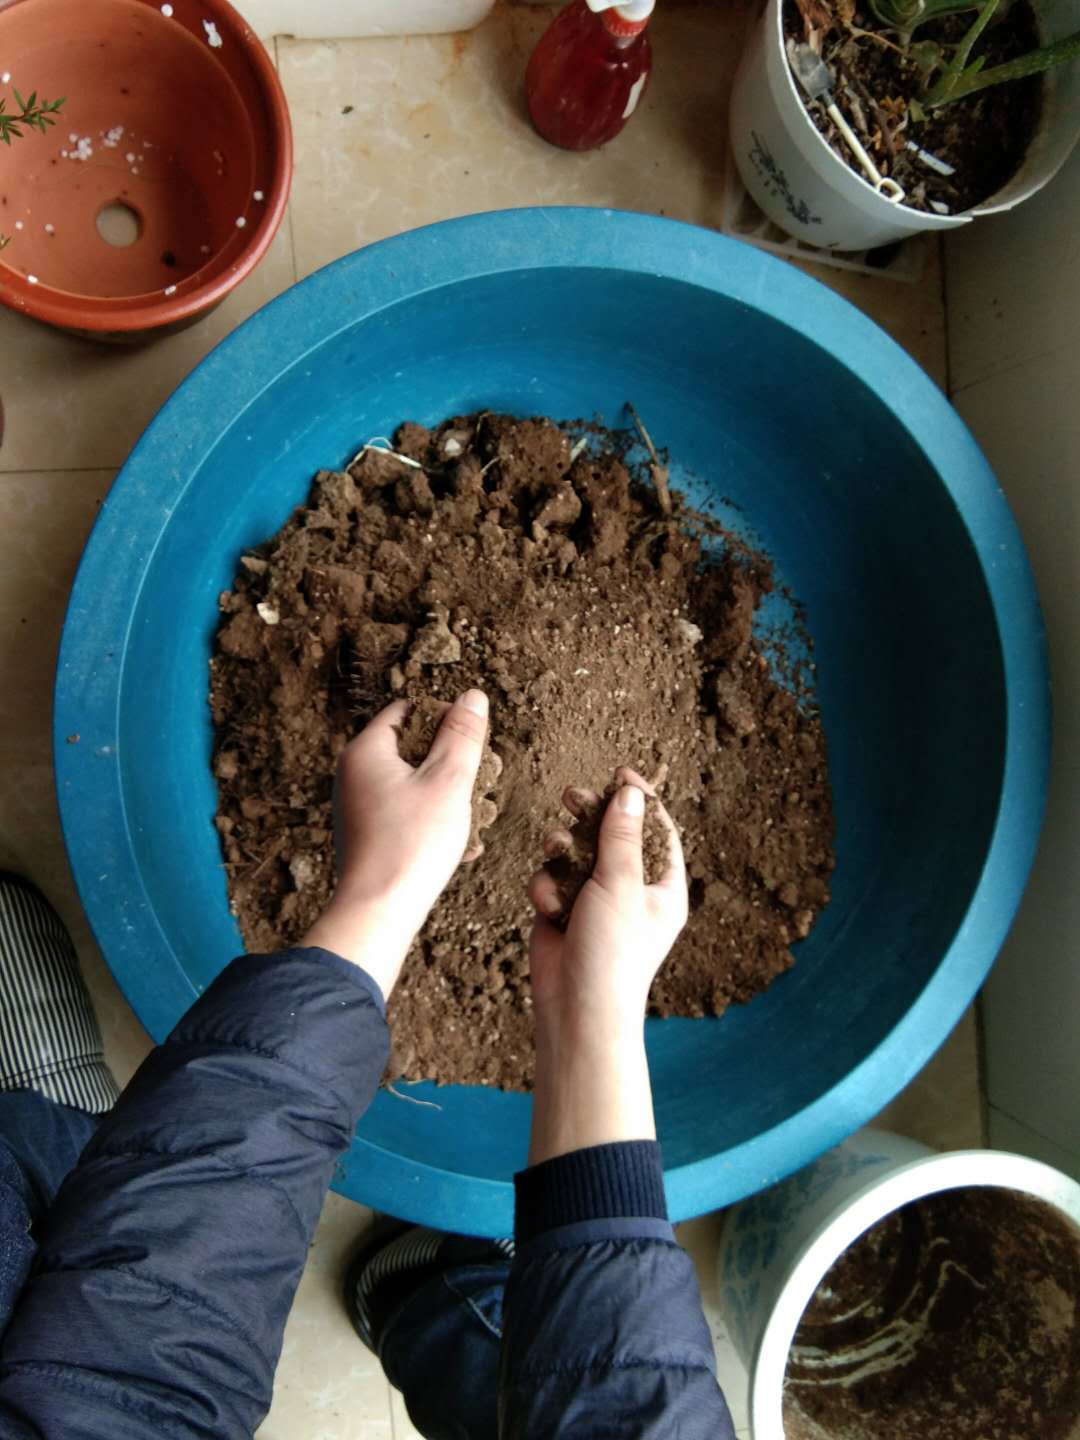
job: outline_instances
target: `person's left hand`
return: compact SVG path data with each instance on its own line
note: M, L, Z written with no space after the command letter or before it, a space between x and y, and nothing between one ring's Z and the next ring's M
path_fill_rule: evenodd
M398 727L407 713L407 701L396 701L381 711L341 754L335 784L335 831L339 883L331 904L305 937L303 944L323 946L363 965L388 994L410 943L462 859L471 825L471 798L486 735L488 702L483 692L471 689L446 710L426 759L415 769L398 755Z

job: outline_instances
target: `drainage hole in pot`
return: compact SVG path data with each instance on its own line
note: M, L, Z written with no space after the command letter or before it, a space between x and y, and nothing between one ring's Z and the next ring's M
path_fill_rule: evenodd
M829 1269L803 1314L789 1354L784 1385L784 1433L788 1440L991 1440L1073 1440L1080 1432L1080 1231L1047 1204L1014 1191L982 1186L945 1191L913 1202L869 1228Z
M142 222L138 213L130 206L120 201L114 201L102 207L96 218L96 227L101 238L111 245L117 247L126 247L132 245L139 237L142 231Z

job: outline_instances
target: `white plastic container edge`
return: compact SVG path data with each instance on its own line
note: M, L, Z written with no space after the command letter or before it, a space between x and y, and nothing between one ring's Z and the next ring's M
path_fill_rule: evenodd
M352 38L449 33L473 28L489 15L495 0L240 0L237 7L259 36L287 35L302 39Z
M905 1138L870 1129L861 1131L821 1160L775 1188L736 1207L728 1217L728 1226L743 1206L757 1208L754 1238L755 1263L749 1286L755 1301L746 1316L750 1324L732 1333L750 1372L749 1418L755 1440L784 1440L782 1401L788 1355L797 1325L818 1284L838 1257L873 1224L909 1202L945 1190L970 1186L998 1187L1040 1198L1080 1228L1080 1184L1049 1166L1027 1157L989 1150L970 1150L939 1154ZM729 1263L725 1254L738 1242L726 1227L721 1240L721 1295Z

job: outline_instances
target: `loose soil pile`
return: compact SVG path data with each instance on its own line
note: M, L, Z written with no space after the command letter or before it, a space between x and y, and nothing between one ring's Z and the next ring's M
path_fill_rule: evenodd
M925 119L913 119L912 106L925 96L926 77L918 61L927 43L939 46L948 57L970 28L975 14L970 10L920 24L910 48L901 49L894 34L884 30L864 2L856 6L854 0L786 0L783 25L787 36L813 44L833 73L837 106L871 154L880 172L895 179L906 191L905 206L932 213L937 205L954 215L984 201L1006 185L1023 163L1041 116L1044 86L1042 74L1004 83L925 112ZM1025 0L1014 0L992 21L978 41L977 51L988 69L1037 49L1041 43L1034 10ZM816 126L844 164L863 174L822 101L808 101L795 77L793 84ZM955 170L943 177L905 145L909 140Z
M1080 1233L1043 1202L1017 1193L984 1186L942 1193L914 1202L869 1229L831 1268L804 1313L795 1336L786 1376L784 1422L790 1440L1033 1440L1076 1440L1080 1429Z
M449 707L447 702L422 697L413 700L398 733L398 754L411 765L418 766L428 755L444 714ZM483 843L484 833L497 817L498 810L493 794L502 769L501 759L491 748L490 732L485 742L473 789L472 804L472 821L465 854L472 858Z
M718 562L703 565L702 524L680 501L632 479L612 436L574 455L570 436L552 423L483 414L450 420L433 431L406 423L396 437L396 454L367 446L345 473L320 471L306 503L258 553L242 557L234 588L221 596L222 621L210 673L221 835L232 907L249 948L265 950L297 940L325 906L333 885L331 791L335 757L368 716L394 696L448 701L473 684L491 696L491 744L502 763L481 859L460 869L412 948L390 1005L393 1075L520 1088L530 1083L533 1063L527 945L532 916L524 889L570 784L602 790L619 764L666 777L658 792L681 830L690 878L690 922L652 988L652 1013L703 1016L750 999L793 963L791 944L806 936L830 892L832 819L823 730L815 712L775 681L750 632L756 605L772 584L768 562L731 540Z
M555 880L561 909L554 922L565 929L578 894L592 874L599 850L600 832L608 806L620 787L618 776L601 795L589 790L579 793L578 804L580 812L569 831L569 846L545 864ZM670 866L670 848L669 834L658 812L656 799L647 794L642 831L642 869L646 885L661 881Z

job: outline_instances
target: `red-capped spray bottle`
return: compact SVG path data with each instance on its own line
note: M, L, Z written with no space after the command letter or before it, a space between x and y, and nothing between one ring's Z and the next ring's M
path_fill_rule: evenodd
M618 134L635 110L647 85L651 69L651 48L645 30L656 0L573 0L555 18L534 49L526 71L526 95L530 116L539 135L554 144L574 151L600 147Z

